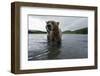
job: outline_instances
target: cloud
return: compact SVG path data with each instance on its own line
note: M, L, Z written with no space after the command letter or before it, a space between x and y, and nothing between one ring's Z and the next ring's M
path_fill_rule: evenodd
M52 20L60 22L60 25L59 25L62 31L69 30L76 30L81 28L88 27L88 17L80 17L76 16L78 17L74 16L49 16L35 15L30 15L28 18L29 26L28 24L29 28L29 29L33 30L37 30L46 31L45 27L46 25L46 21Z

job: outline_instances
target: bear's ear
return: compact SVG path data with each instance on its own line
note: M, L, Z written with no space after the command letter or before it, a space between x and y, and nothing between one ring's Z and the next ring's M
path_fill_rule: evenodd
M57 25L59 25L59 22L57 22Z
M46 21L46 24L48 24L48 21Z

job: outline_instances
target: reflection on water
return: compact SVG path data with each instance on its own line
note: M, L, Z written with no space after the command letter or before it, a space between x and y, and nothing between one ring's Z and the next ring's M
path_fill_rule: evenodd
M61 44L57 44L59 45L48 45L48 52L49 50L47 57L48 55L48 59L57 59L57 58L60 53Z
M62 44L56 45L48 45L47 38L46 40L47 36L46 34L29 34L28 53L28 59L29 61L34 60L46 60L50 59L48 60L55 59L72 59L83 58L87 58L88 56L88 46L87 35L71 34L63 34L62 39Z

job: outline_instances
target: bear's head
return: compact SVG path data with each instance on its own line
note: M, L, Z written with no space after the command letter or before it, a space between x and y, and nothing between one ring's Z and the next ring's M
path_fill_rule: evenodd
M59 22L53 21L48 21L47 20L46 25L47 32L53 31L58 29L59 27Z

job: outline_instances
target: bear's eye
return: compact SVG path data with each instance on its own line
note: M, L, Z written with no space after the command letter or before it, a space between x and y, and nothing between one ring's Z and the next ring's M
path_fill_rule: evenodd
M56 23L52 22L52 26L53 25Z

